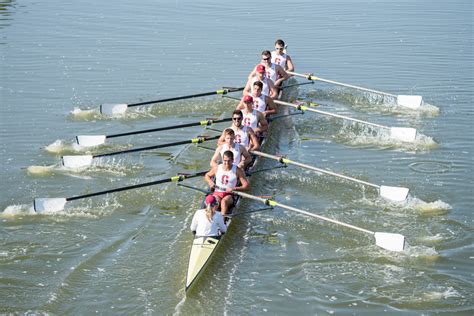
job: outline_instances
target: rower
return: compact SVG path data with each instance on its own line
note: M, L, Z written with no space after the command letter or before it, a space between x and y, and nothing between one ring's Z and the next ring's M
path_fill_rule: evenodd
M217 198L221 208L221 213L225 216L228 212L229 208L235 203L231 192L234 190L239 191L245 191L249 188L249 184L242 169L233 164L234 158L232 151L228 150L223 153L222 164L213 167L205 176L205 180L213 192L213 196ZM215 183L213 180L215 177Z
M275 41L275 51L272 51L271 54L272 57L271 62L279 65L286 71L294 71L294 66L292 60L289 55L284 52L285 50L285 44L283 40L279 39Z
M254 76L249 78L246 85L244 89L243 96L252 94L253 83L260 80L263 84L262 94L270 97L276 100L278 93L274 83L270 78L266 77L266 69L264 65L260 64L255 67L256 71Z
M216 198L212 195L208 195L205 200L205 208L197 210L194 215L192 221L190 228L194 236L199 237L208 237L219 238L227 231L227 227L224 222L224 219L222 215L218 210L219 204Z
M243 115L241 110L235 110L232 115L232 124L230 128L234 130L235 136L234 142L245 146L247 150L259 150L260 146L258 139L255 133L251 127L242 125ZM220 145L225 143L225 130L221 136L218 140L217 144Z
M252 108L262 113L265 118L272 114L274 114L277 112L277 108L272 98L269 97L262 94L263 87L263 83L257 80L253 85L252 93L251 95L253 99L253 103ZM242 109L246 106L239 102L238 109Z
M290 77L283 68L278 64L271 62L272 56L271 51L265 50L261 54L261 65L264 65L266 70L266 77L272 80L276 87L280 87L283 81ZM256 67L252 71L249 76L249 78L255 77L256 71Z
M245 95L241 100L237 108L242 110L243 118L243 126L250 126L254 130L256 134L260 136L268 130L268 123L263 113L260 112L253 108L253 97L250 95Z
M235 134L234 129L228 128L224 130L224 143L218 146L212 158L211 159L210 166L213 167L217 166L219 158L223 158L223 154L227 151L232 151L234 159L232 163L241 168L245 169L252 160L252 158L245 146L241 144L235 142Z

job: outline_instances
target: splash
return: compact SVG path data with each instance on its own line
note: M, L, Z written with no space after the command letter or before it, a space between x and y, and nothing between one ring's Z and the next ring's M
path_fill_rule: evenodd
M392 137L389 129L380 128L376 128L369 126L362 126L357 123L344 122L343 126L337 134L333 137L338 141L356 147L377 147L385 149L391 149L409 152L422 152L437 148L438 144L430 137L422 134L418 132L414 141L412 142L406 142Z
M432 202L426 202L422 200L411 196L407 199L407 203L404 205L404 209L408 209L416 211L422 215L429 216L442 215L448 213L453 208L449 204L439 200Z
M390 114L409 117L418 117L422 116L427 117L434 117L438 116L440 112L439 108L426 102L423 100L419 108L413 109L398 105L395 97L386 96L370 92L365 92L354 90L349 90L342 88L338 88L334 89L317 89L308 91L305 96L307 98L318 98L316 99L348 104L349 104L354 108L366 112L375 112L386 114Z
M105 174L116 176L126 176L138 173L139 171L143 170L144 166L143 164L135 163L128 163L125 159L109 158L95 158L90 166L75 168L64 167L60 162L49 166L29 166L27 169L28 174L33 176L44 177L59 174L70 176L83 179L91 179L90 175Z
M4 211L0 214L1 217L12 217L24 215L36 215L36 213L32 205L23 205L19 204L21 205L11 205L6 207Z

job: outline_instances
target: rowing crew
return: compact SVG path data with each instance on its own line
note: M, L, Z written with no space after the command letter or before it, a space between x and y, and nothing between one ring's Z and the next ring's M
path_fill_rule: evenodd
M205 180L208 184L212 194L207 196L205 200L205 209L198 210L194 215L191 225L191 230L195 236L209 236L218 237L227 231L224 221L235 202L232 191L245 191L249 189L249 183L244 172L253 160L248 150L258 150L260 146L259 137L263 137L268 131L267 117L278 112L273 100L277 98L279 93L278 89L284 81L290 77L285 70L293 71L294 67L290 56L284 53L285 43L279 39L275 43L275 51L271 52L266 50L261 53L261 63L255 66L249 75L241 100L232 115L232 125L224 130L217 143L217 147L210 163L211 169L205 176Z

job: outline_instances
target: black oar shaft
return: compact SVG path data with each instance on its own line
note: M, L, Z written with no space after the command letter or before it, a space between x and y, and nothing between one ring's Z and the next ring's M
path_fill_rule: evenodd
M227 122L232 120L232 118L224 118L226 119L216 120L208 120L197 122L189 123L178 125L163 127L151 129L136 131L116 134L108 135L106 135L106 138L112 138L133 135L147 133L161 131L176 129L197 126L209 126L215 123Z
M230 92L244 91L244 87L240 87L242 88L231 88L219 90L214 91L210 92L196 94L170 98L157 100L142 102L138 103L128 104L128 107L138 106L156 103L160 103L174 101L187 99L201 97L214 95L219 94L226 94Z
M93 158L97 158L101 157L110 156L128 153L143 151L169 147L182 145L187 144L195 143L198 144L202 143L205 141L218 139L221 136L214 136L212 137L199 137L194 139L188 140L169 143L151 146L146 147L136 148L125 150L109 153L97 155L94 155Z
M128 190L144 187L171 182L179 182L184 180L184 179L196 177L205 175L209 171L200 172L188 175L180 175L173 177L159 180L140 184L134 185L113 189L98 192L82 195L66 198L66 201L71 201L101 195Z

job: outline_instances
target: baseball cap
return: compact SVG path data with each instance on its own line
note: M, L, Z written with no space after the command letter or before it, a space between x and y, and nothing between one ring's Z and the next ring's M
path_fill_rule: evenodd
M243 102L248 103L254 102L253 101L253 97L249 95L246 95L245 97L244 95Z
M264 73L266 70L264 65L260 64L259 64L256 69L256 71L260 73Z
M209 205L213 206L217 204L217 202L216 198L212 195L208 195L205 200L205 204L208 205Z

